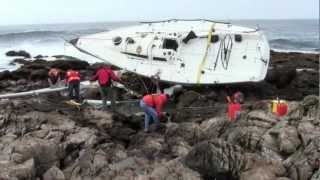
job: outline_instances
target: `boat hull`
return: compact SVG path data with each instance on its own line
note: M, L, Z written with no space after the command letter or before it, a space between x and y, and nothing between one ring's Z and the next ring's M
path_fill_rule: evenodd
M228 24L209 22L211 21L165 21L156 23L149 23L81 37L74 44L77 48L97 58L124 69L138 74L144 76L149 77L157 75L162 81L185 84L223 84L261 81L265 78L269 63L270 55L270 50L267 39L262 32L257 30Z

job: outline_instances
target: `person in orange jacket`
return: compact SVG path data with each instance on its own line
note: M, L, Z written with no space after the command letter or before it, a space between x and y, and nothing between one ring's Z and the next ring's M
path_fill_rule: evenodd
M71 100L72 99L79 100L80 83L80 73L78 71L71 69L67 71L65 81L66 81L66 85L68 85L69 96Z
M145 114L144 131L147 132L149 131L149 125L152 119L155 124L159 127L160 123L159 119L163 118L164 117L164 113L162 112L162 108L164 107L167 102L169 98L169 95L167 94L163 94L159 93L161 94L148 94L144 96L140 102L140 106L143 110Z

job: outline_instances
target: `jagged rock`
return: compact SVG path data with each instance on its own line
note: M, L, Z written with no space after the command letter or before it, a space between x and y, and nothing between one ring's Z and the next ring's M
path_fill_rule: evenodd
M34 159L34 163L36 170L36 174L39 176L46 172L48 169L55 165L59 165L60 157L61 152L58 146L47 141L45 141L41 139L27 137L25 138L19 139L14 142L13 143L13 152L22 156L19 158L21 162L25 161L28 159L32 158Z
M21 56L26 58L30 58L31 56L29 53L23 50L19 50L21 51L10 51L6 52L6 56Z
M7 180L34 180L36 176L35 175L36 173L34 160L32 159L30 159L21 164L16 164L9 162L1 162L0 167L0 179Z
M275 85L279 88L283 88L287 86L291 83L292 80L296 77L297 73L295 68L292 68L285 67L281 68L275 68L271 70L269 70L266 77L266 81L270 83L277 84Z
M206 179L222 178L231 179L236 179L239 177L240 173L246 166L248 162L244 154L245 154L243 150L239 147L234 145L231 145L226 142L219 139L213 139L215 140L205 141L200 143L194 146L194 147L188 154L184 159L184 163L190 168L198 172Z
M49 169L49 170L45 172L43 176L43 180L65 180L65 177L63 173L60 169L55 166L53 166L53 167Z
M222 135L231 124L231 123L227 118L225 115L224 117L222 117L212 118L208 120L201 123L200 128L203 132L203 136L202 139L208 139L206 140L213 139L220 137L220 135Z
M200 175L196 172L186 167L181 163L179 159L174 159L158 167L152 171L149 177L150 179L165 180L183 179L184 180L200 180L202 179Z
M11 78L11 73L10 72L6 70L7 71L4 71L0 72L0 81L5 80L7 80Z
M188 91L180 95L177 106L177 108L181 108L191 106L192 104L193 103L198 100L201 99L201 95L198 93L194 91Z
M165 145L165 142L163 138L160 135L156 134L147 134L142 132L133 136L131 139L129 146L130 149L135 149L140 150L136 152L136 154L147 158L152 160L161 155L161 154L165 148L164 143Z
M89 68L89 66L88 62L79 60L55 60L57 61L52 61L49 66L54 68L58 68L67 71L65 70L70 70L68 69L72 68L76 70L86 69L88 66Z
M301 148L293 154L287 158L284 162L285 167L288 169L288 173L293 180L306 180L310 179L313 173L313 169L314 163L315 158L320 157L320 153L318 150L320 147L320 136L313 138L305 148Z
M285 170L284 167L275 165L276 164L273 164L268 166L262 165L263 166L258 166L248 171L241 173L240 180L287 180L290 178L282 177L278 177L285 174Z
M252 150L256 150L258 148L260 141L265 133L267 133L268 129L272 128L277 122L276 118L272 114L268 113L263 110L254 110L245 115L243 115L240 120L239 120L235 123L230 123L229 127L225 130L221 136L221 138L222 138L233 144L236 144L241 146L244 148Z
M302 142L304 146L307 146L310 141L315 137L320 135L320 133L311 122L303 122L299 124L298 129L299 134L301 138Z
M199 142L202 135L202 131L197 123L180 123L179 125L175 124L168 127L165 135L166 137L166 139L170 139L172 137L181 137L187 142L191 145L193 145Z
M299 138L298 135L296 128L291 126L287 126L280 129L279 140L280 151L286 154L290 154L295 152L297 148L301 143Z
M47 79L48 77L48 70L46 69L41 69L37 70L33 70L30 75L30 79L32 80L36 80Z

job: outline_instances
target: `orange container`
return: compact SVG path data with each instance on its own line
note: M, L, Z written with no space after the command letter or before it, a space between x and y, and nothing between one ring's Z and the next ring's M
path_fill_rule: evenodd
M286 115L288 111L288 107L287 103L280 103L278 104L277 105L277 115L280 116L285 116Z
M288 110L288 105L286 101L282 100L273 100L272 102L272 106L271 108L273 113L277 115L278 116L285 116L287 114Z

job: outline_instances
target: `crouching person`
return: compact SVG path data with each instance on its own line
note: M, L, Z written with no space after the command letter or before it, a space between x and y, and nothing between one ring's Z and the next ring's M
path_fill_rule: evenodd
M144 130L145 132L149 132L149 125L151 122L151 120L156 124L157 128L159 127L160 123L159 119L163 118L164 114L162 111L162 109L165 105L167 102L169 98L169 95L167 94L147 94L149 95L145 95L140 102L140 106L143 110L145 114Z
M61 84L59 84L62 78L61 77L61 70L57 68L51 68L48 73L48 82L51 88L57 87Z

